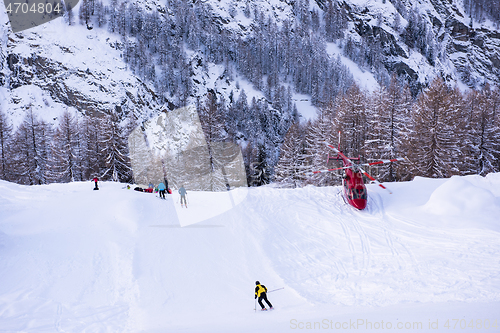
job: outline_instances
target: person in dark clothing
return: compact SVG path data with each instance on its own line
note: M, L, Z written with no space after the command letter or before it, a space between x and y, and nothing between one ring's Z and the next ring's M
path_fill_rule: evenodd
M264 300L272 311L273 307L267 298L267 288L263 285L261 285L259 281L256 281L255 294L255 299L259 298L258 299L258 302L261 307L262 312L267 310L262 301L263 300Z

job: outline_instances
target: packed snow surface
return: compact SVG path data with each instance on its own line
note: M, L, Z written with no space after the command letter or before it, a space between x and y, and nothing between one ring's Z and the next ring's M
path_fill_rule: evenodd
M387 184L393 194L369 184L369 204L363 212L344 204L339 187L284 189L269 187L232 190L228 195L235 199L222 198L222 193L188 192L188 206L181 214L176 193L163 200L152 194L127 190L123 184L104 182L96 192L91 181L28 187L0 181L0 332L258 332L403 330L408 331L456 332L499 331L500 301L500 174L491 174L486 177L471 176L437 180L418 178L411 182ZM271 312L255 311L254 290L257 279L271 290L285 288L267 294L276 309ZM198 220L201 213L209 219L196 223L190 222L191 218Z

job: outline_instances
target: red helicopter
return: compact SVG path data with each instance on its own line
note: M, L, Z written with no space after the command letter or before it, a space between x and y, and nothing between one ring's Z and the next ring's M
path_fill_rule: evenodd
M343 182L344 193L346 201L352 206L360 210L364 209L367 204L367 190L362 178L362 174L369 178L372 182L377 184L384 189L388 190L391 193L388 189L365 171L361 166L370 166L406 160L405 158L398 158L387 160L381 160L369 163L357 164L351 161L357 160L358 162L361 158L352 158L346 157L340 149L340 131L339 134L339 147L338 149L331 145L325 142L326 145L332 149L337 155L334 159L328 155L327 163L331 159L338 160L342 159L344 167L304 173L306 175L314 175L314 174L330 172L343 169L345 173L344 174L342 184Z

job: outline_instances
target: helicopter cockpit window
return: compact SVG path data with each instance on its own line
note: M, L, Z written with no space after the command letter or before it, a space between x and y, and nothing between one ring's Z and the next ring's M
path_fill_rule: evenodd
M354 191L350 188L346 186L346 193L348 198L352 200L352 198L353 200L355 195L354 192L356 191Z
M358 195L360 199L365 199L365 200L367 199L367 195L366 190L364 187L358 189Z
M352 191L353 193L353 199L367 199L367 194L365 188L361 187L362 188L357 188Z

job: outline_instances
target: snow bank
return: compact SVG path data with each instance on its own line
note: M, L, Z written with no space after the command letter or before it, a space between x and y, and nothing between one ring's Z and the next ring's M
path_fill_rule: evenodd
M452 226L464 228L475 228L479 227L486 228L491 230L500 231L500 225L498 218L500 215L500 196L493 193L492 190L497 189L500 184L500 178L496 175L485 178L480 176L452 177L434 191L423 208L426 211L439 216L445 217L447 222Z

